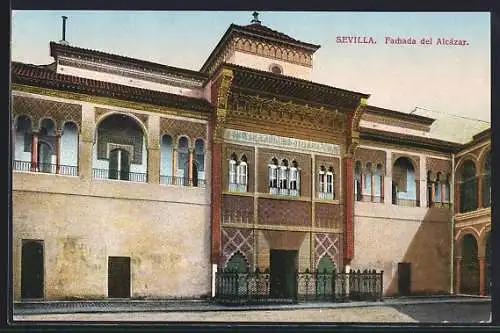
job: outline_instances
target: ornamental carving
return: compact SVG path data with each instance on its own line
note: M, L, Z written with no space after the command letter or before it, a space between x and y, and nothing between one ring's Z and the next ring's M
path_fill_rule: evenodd
M292 128L300 127L305 129L324 130L331 132L333 129L337 133L345 134L345 123L346 119L345 115L337 110L326 109L323 107L314 107L307 105L296 104L291 101L287 102L281 101L275 98L265 98L258 96L253 96L234 92L230 92L228 99L228 117L236 119L249 119L288 126Z
M147 123L148 125L148 115L139 113L131 112L117 112L113 110L104 108L96 107L95 110L95 119L96 123L103 119L103 116L107 114L109 115L118 113L121 114L128 115L132 115L138 119L146 129L148 128Z
M195 140L198 138L206 139L207 125L202 123L188 121L168 118L163 118L163 116L160 120L160 136L166 135L170 135L176 143L178 137L184 135L189 137L191 139L189 141L194 144Z
M58 131L62 130L63 127L66 122L74 122L80 130L82 117L81 115L82 105L59 102L48 100L14 95L12 98L13 111L14 119L22 115L30 117L33 131L38 132L42 119L52 119L55 123Z
M431 180L434 180L437 174L437 173L441 173L444 177L445 176L451 173L451 161L442 159L431 158L427 157L426 160L426 169L427 171L431 171Z
M231 42L229 48L237 51L249 53L273 59L276 59L303 66L312 67L312 56L311 52L307 52L299 49L299 48L286 47L266 42L244 37L236 37Z
M233 72L229 69L224 68L219 79L220 83L217 96L217 106L215 124L214 135L214 139L223 137L223 128L226 121L226 117L228 104L228 98L229 92L233 78Z
M363 166L366 166L367 163L371 163L373 168L372 172L374 171L378 164L382 164L382 169L385 175L385 170L386 152L382 150L369 149L363 148L358 148L355 153L355 160L360 161Z
M314 233L314 254L315 266L317 267L321 258L326 255L330 257L335 263L337 268L342 265L342 234L326 233Z
M355 132L359 132L359 124L362 116L364 112L364 106L366 105L366 101L365 99L361 99L360 103L356 109L354 110L351 123L351 134L354 134Z

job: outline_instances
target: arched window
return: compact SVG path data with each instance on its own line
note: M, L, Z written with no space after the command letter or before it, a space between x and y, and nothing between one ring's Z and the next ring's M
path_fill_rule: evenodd
M161 157L160 164L160 184L173 184L173 138L169 135L163 135L161 139L160 146L160 153Z
M419 202L417 199L417 187L415 175L415 169L412 163L409 158L405 157L399 157L394 164L392 177L393 181L393 204L408 206L419 206Z
M441 172L438 172L436 176L435 189L435 197L434 201L437 203L441 203L442 201L441 193L442 191L442 185L441 187L442 181L442 176Z
M368 162L366 165L364 174L363 185L363 198L367 198L368 201L371 201L372 195L372 163Z
M298 163L294 160L289 170L289 195L292 196L299 196L300 178L300 173L298 167Z
M204 147L204 143L203 139L196 139L195 144L194 152L193 173L193 179L196 178L203 181L205 180L205 167L204 169L205 164Z
M232 154L229 161L228 170L229 179L228 181L229 187L229 191L234 192L238 190L237 181L237 157L235 153L232 153Z
M460 208L460 212L465 212L477 209L477 193L476 174L476 170L475 166L473 162L468 159L462 166L460 173L460 198L459 202Z
M326 187L326 171L324 166L322 164L318 173L318 187L319 195L320 199L325 199Z
M111 114L102 120L98 125L96 131L96 143L93 147L93 168L94 178L109 178L139 182L147 182L147 163L146 134L141 126L139 121L130 116L123 114ZM124 175L126 171L129 175ZM117 161L119 155L119 163Z
M281 66L276 64L272 64L270 67L270 71L275 74L282 74L283 71Z
M278 192L278 163L276 158L273 158L271 162L268 166L268 174L269 184L270 194L277 194Z
M333 169L334 168L330 167L326 175L326 187L327 199L334 199L335 195L334 190L334 174Z
M483 170L482 187L483 207L490 207L491 205L491 152L492 151L488 152L485 158L483 166Z
M130 165L130 157L129 152L123 149L117 148L110 151L109 164L109 178L112 179L129 180L130 170L129 171Z
M14 139L15 144L14 147L14 160L15 158L14 169L17 170L26 171L30 171L31 165L32 135L32 123L30 118L26 116L19 116L16 120L16 131Z
M179 138L177 150L177 171L176 178L179 180L176 182L181 182L183 186L189 184L189 141L187 137L183 136Z
M281 164L279 168L279 193L282 195L288 195L288 160L284 159Z
M354 190L356 201L361 201L362 197L361 188L361 162L359 161L357 161L355 165L355 179Z
M238 177L238 188L240 192L247 192L248 186L248 168L247 159L245 155L243 155L237 169Z
M51 146L47 142L41 141L38 144L38 151L37 155L38 157L37 164L39 172L51 173L55 173L55 165L52 165L52 150Z
M66 122L63 127L60 140L60 167L59 172L62 174L76 176L78 175L78 128L76 124L72 122Z

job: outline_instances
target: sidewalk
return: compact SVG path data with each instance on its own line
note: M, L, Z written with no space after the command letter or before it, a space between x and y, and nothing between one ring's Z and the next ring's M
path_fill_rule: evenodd
M435 296L433 297L410 297L386 298L382 301L356 301L339 303L327 302L301 302L293 304L278 304L244 305L232 306L220 305L208 300L108 300L70 301L27 301L15 302L13 311L14 315L42 314L71 313L99 313L122 312L194 312L272 310L311 309L354 308L361 307L407 305L418 304L449 303L491 303L491 297L457 296Z

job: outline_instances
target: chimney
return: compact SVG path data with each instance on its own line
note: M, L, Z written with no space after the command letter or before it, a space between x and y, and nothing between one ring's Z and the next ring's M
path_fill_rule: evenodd
M66 40L66 21L68 17L64 16L62 16L63 21L62 28L62 40L59 41L59 43L65 45L69 45L69 44Z

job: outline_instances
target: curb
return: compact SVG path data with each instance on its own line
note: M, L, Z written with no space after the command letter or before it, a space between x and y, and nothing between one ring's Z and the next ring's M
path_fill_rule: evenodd
M18 302L14 304L13 315L44 314L86 313L151 312L203 312L226 311L272 311L283 310L353 308L380 306L384 307L431 304L454 303L468 304L489 303L491 302L490 298L459 298L445 299L441 298L411 299L388 299L383 301L330 303L309 303L257 305L243 305L237 306L231 305L225 306L206 301L117 301L82 301L74 302L74 301Z

